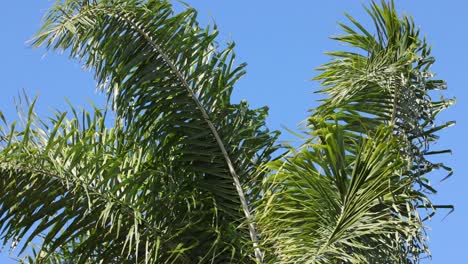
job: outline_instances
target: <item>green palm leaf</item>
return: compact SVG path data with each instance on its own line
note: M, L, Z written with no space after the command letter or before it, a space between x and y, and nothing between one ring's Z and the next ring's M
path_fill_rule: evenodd
M373 130L383 124L392 125L395 133L406 143L402 150L407 158L411 160L412 173L415 178L415 182L430 191L422 175L439 168L448 170L451 176L451 169L442 164L429 161L427 155L450 152L446 150L429 151L431 144L438 138L437 131L454 124L453 122L437 125L435 121L438 114L444 109L453 104L454 100L441 98L439 101L431 99L432 91L446 89L445 81L433 79L434 74L428 70L436 60L429 54L431 50L425 40L420 38L420 31L415 26L412 18L407 16L398 17L393 1L389 3L382 1L380 5L373 3L366 9L375 24L375 33L371 34L351 16L347 15L354 29L344 24L340 24L346 34L333 38L358 50L355 52L344 51L327 53L335 59L319 68L323 72L316 77L325 88L318 92L329 95L317 109L312 110L311 119L328 116L339 119L346 130L357 135Z
M427 159L427 155L445 153L449 150L433 151L429 149L437 137L436 132L452 124L435 125L435 120L439 112L451 105L454 100L433 101L430 91L445 89L445 81L434 80L429 68L434 62L426 41L420 37L411 17L398 17L393 2L382 1L380 6L374 2L366 10L374 21L375 32L370 32L348 14L349 21L356 29L344 24L340 24L346 34L333 38L355 49L351 51L328 52L334 60L318 68L321 72L315 79L320 80L323 87L319 92L328 95L312 113L307 121L311 136L299 151L293 151L281 161L275 161L268 168L276 174L265 179L265 194L259 202L258 215L265 248L274 248L268 258L273 263L417 263L428 252L423 220L432 216L436 208L453 208L445 205L433 205L426 194L437 192L430 185L426 175L437 167L452 171L444 165Z
M137 262L190 263L212 260L226 261L243 258L248 262L251 246L245 241L247 233L237 229L243 220L239 217L236 222L226 222L215 195L206 192L204 180L195 177L197 171L190 168L175 166L154 153L148 146L135 139L130 132L135 127L123 125L120 119L116 119L113 127L107 127L106 113L96 109L93 114L71 110L72 115L57 112L48 122L38 119L31 104L23 128L2 129L3 147L0 154L1 184L0 195L2 199L0 208L3 244L13 241L22 245L19 254L31 243L40 238L41 244L32 259L50 263L55 259L81 263L133 263Z
M46 15L43 27L33 41L34 45L65 52L82 63L94 73L99 89L106 94L109 106L102 110L57 112L48 120L40 119L34 112L35 99L26 108L19 106L21 124L9 124L0 112L4 126L0 126L0 235L4 246L18 247L24 263L387 263L416 263L428 252L423 219L433 216L435 208L453 208L433 205L426 193L436 193L426 176L436 168L451 169L426 157L450 151L430 149L439 131L454 122L436 125L437 114L452 104L453 100L432 101L433 90L445 89L445 82L434 78L429 68L434 62L428 45L415 27L411 17L399 17L392 2L373 3L366 9L374 22L375 31L369 31L348 14L351 25L340 24L346 34L333 38L352 47L352 51L329 52L333 60L319 68L322 93L329 95L309 116L307 137L304 145L272 160L278 133L269 131L265 125L268 108L250 109L246 102L231 103L231 93L236 82L244 73L245 64L236 65L233 42L223 46L216 43L217 27L199 27L196 11L187 6L182 12L175 14L169 0L62 0L56 2ZM31 254L23 254L29 246Z
M251 110L245 102L231 104L230 97L234 83L243 75L243 64L234 67L233 43L220 52L215 39L218 31L200 28L196 21L196 12L191 8L179 14L173 14L172 7L167 1L63 1L56 4L47 15L42 29L33 44L69 51L71 57L78 58L94 71L101 88L106 92L121 124L122 133L140 146L144 158L151 159L155 167L148 167L141 175L129 173L135 181L144 181L140 178L160 178L162 173L172 181L159 179L168 191L153 195L155 199L162 195L171 197L173 203L184 208L171 213L180 215L181 219L168 217L163 221L176 223L177 227L165 232L174 243L165 242L163 252L151 250L157 241L153 235L151 245L138 238L149 230L134 228L128 231L136 236L122 248L137 245L146 249L137 248L127 252L136 258L137 254L143 260L152 260L159 254L162 260L167 254L186 255L190 261L198 262L213 259L220 261L235 259L248 261L258 238L250 211L250 202L258 197L261 176L256 170L259 164L269 161L276 135L264 128L267 108ZM133 192L143 192L147 187L135 183ZM129 203L142 203L145 198L132 198ZM262 253L255 248L256 259L261 259ZM168 171L158 173L158 166L164 166ZM184 189L184 195L177 197L179 188ZM160 206L158 210L174 210ZM140 212L145 215L154 212ZM169 258L166 262L177 261ZM81 151L76 157L84 155Z
M420 254L426 251L422 222L414 205L414 200L425 196L413 190L411 177L405 176L407 161L398 153L399 143L388 127L380 127L372 137L361 142L353 142L356 155L350 155L346 150L348 144L341 126L324 123L311 136L317 140L306 144L296 153L291 153L282 161L276 161L269 166L277 173L265 180L265 195L258 209L259 224L263 235L265 246L275 249L269 259L270 263L406 263L412 260L417 260Z

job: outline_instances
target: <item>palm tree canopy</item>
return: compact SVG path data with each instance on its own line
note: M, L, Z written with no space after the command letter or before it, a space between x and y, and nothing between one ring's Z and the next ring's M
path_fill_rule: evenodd
M0 129L0 232L4 244L20 245L19 255L39 239L41 244L23 258L24 262L57 263L415 263L428 253L424 220L434 214L437 208L452 208L444 205L434 205L427 194L437 192L429 183L429 173L435 169L452 170L427 156L450 152L429 148L437 139L436 132L454 123L436 124L437 114L454 102L447 99L431 100L431 91L446 88L444 81L434 79L429 69L435 60L411 17L398 15L392 2L373 3L366 9L374 22L375 30L370 32L348 14L350 25L340 24L345 34L333 38L350 46L350 51L329 52L333 60L317 69L321 72L315 79L321 82L322 88L319 92L327 95L318 108L312 110L307 122L306 139L301 147L276 154L278 132L266 129L267 107L252 110L246 102L231 103L231 95L235 83L244 73L245 64L235 64L234 43L217 44L217 26L203 28L198 24L196 11L188 6L177 14L169 0L62 0L55 3L45 17L43 26L34 39L33 45L66 52L92 70L99 88L107 96L108 105L90 112L76 110L72 105L67 112L56 112L48 119L39 118L33 109L36 99L20 104L22 124L4 122Z

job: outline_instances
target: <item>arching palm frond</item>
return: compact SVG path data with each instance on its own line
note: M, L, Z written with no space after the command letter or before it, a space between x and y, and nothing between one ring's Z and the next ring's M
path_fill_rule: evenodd
M433 205L426 193L435 193L425 175L437 168L452 170L441 163L435 163L427 159L428 155L450 152L448 150L432 151L428 148L437 138L436 132L452 124L434 125L439 112L452 104L452 100L433 101L431 91L445 89L445 82L434 79L428 68L434 63L427 42L420 37L411 17L399 17L392 2L381 1L381 6L373 2L367 11L375 23L375 32L368 31L351 16L347 16L355 29L345 24L340 24L346 34L333 38L359 51L329 52L333 60L319 68L321 72L315 79L321 81L323 89L318 92L328 95L316 109L312 109L308 124L311 136L298 152L293 151L281 161L274 161L270 169L277 173L265 180L265 194L259 202L258 217L266 248L273 248L269 260L273 263L417 263L419 259L429 253L422 219L432 216L436 207L449 208L453 207Z
M154 220L150 223L162 229L169 222L175 227L164 231L164 237L157 238L152 234L150 240L143 239L152 232L141 226L127 230L125 243L116 242L105 236L95 242L109 242L112 249L102 256L111 258L118 250L128 249L128 255L143 261L157 259L170 263L184 258L186 262L195 263L207 261L228 262L232 260L250 262L254 252L258 260L262 254L256 247L257 233L250 214L252 201L259 195L259 179L263 178L255 169L270 159L276 135L264 128L267 108L251 110L246 103L231 104L230 97L234 83L244 74L243 65L234 66L233 43L221 52L215 40L218 31L200 28L196 21L196 11L189 9L175 15L168 1L59 1L48 13L43 27L34 42L36 46L45 45L49 48L65 50L71 57L79 59L95 72L97 81L108 96L116 113L126 139L137 143L142 149L142 155L156 166L146 168L128 177L136 181L147 181L164 186L164 191L153 193L153 198L133 198L127 201L135 205L151 203L153 199L170 199L178 209L155 204L154 210L167 213L160 222ZM78 248L76 252L82 260L94 253L91 244ZM81 233L81 226L71 225L68 233ZM46 239L45 249L55 250L51 240ZM136 182L133 191L145 193L145 186L139 187ZM147 217L156 211L140 211L141 215ZM7 232L18 232L15 227L9 225ZM93 241L92 236L84 238L87 244ZM158 172L160 165L169 171ZM42 151L43 145L38 145L36 151ZM40 191L43 185L31 187ZM97 210L92 214L99 215L103 211ZM50 233L49 238L56 237L56 233ZM39 208L29 207L33 211Z
M276 173L265 180L265 195L257 212L261 229L266 247L274 248L270 259L270 263L407 263L426 251L421 220L413 203L413 198L423 195L413 190L411 178L404 175L408 162L398 153L399 143L386 126L378 128L372 138L354 142L355 155L350 155L346 150L349 144L346 139L346 134L339 125L324 123L311 136L317 140L303 146L297 153L293 152L283 161L276 161L270 165Z
M81 112L71 109L72 115L65 113L57 113L49 120L40 120L34 112L34 102L24 118L23 126L2 127L2 148L0 154L1 183L0 194L2 198L0 209L3 245L12 242L21 246L19 255L32 243L40 242L35 254L29 257L31 262L63 263L61 261L92 263L98 262L111 263L159 262L164 263L196 263L210 260L229 261L234 258L248 262L252 244L242 240L249 235L237 226L243 221L241 216L236 222L223 222L221 209L214 195L205 190L203 178L190 177L190 168L175 166L154 153L147 143L143 144L129 132L134 130L133 124L123 125L120 119L115 120L114 126L108 126L110 121L106 121L106 113L96 109L94 113Z
M448 170L448 178L452 173L452 169L427 157L431 155L449 153L451 150L431 150L432 143L438 139L437 132L455 123L453 121L438 125L435 120L440 112L454 103L452 99L433 100L434 91L446 89L445 81L435 79L429 69L435 60L430 54L431 49L425 39L421 39L419 30L415 26L412 18L407 16L398 17L393 1L389 3L382 1L380 5L373 3L367 10L375 25L375 32L369 32L359 23L348 15L350 22L356 29L344 24L340 24L346 34L333 38L356 49L357 52L342 51L327 53L335 59L319 68L323 72L316 77L324 87L320 92L329 95L317 109L312 110L311 119L329 116L333 119L337 118L351 137L359 137L372 131L384 124L393 127L393 131L404 144L400 152L410 161L408 174L412 175L415 184L425 191L435 193L426 176L430 172L436 169ZM421 207L433 208L437 207L426 201Z
M158 248L153 241L162 240L167 229L164 219L169 216L162 215L158 206L176 212L181 205L169 201L170 197L158 197L158 193L168 193L163 181L169 181L171 176L161 162L152 159L145 152L144 147L140 146L126 135L121 125L117 123L111 128L105 128L106 119L105 113L96 109L94 113L73 111L72 119L67 118L67 113L58 113L47 122L38 119L31 104L22 129L13 127L3 130L0 160L1 178L1 222L3 243L13 242L22 246L18 255L31 243L42 237L43 242L36 254L34 262L51 262L59 248L65 248L67 244L75 244L73 254L59 261L70 261L99 260L125 262L137 258L139 252L142 259L148 254L153 257ZM152 178L146 177L147 173L160 176ZM141 250L149 246L147 253Z

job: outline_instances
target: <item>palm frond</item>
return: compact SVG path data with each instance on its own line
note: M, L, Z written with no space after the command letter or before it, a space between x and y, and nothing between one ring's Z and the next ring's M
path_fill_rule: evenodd
M352 17L347 15L353 27L341 23L344 34L333 38L356 49L351 51L328 52L333 60L319 68L321 72L315 79L320 81L324 88L318 92L329 95L318 108L313 110L310 119L330 117L332 123L336 117L350 135L358 138L384 124L393 126L394 133L404 142L401 151L410 161L410 169L408 173L412 174L416 185L425 191L434 193L435 191L430 185L425 175L436 169L448 170L448 178L452 173L451 168L429 159L429 155L450 153L450 150L432 150L433 143L438 139L437 132L456 123L452 121L442 124L437 124L436 119L439 113L454 103L452 99L433 100L434 91L447 89L445 81L434 79L434 75L429 69L435 61L431 54L431 47L420 36L420 31L415 26L412 18L405 15L400 17L397 13L393 2L382 1L380 5L374 2L366 10L374 22L375 31L371 33ZM434 205L425 204L429 209Z
M166 1L88 1L68 0L57 3L47 15L42 29L34 41L35 46L45 45L49 48L65 50L74 58L78 58L94 71L101 89L106 92L118 115L130 129L126 130L164 163L185 170L179 177L194 178L195 188L214 197L218 211L217 221L231 230L242 224L244 218L249 231L251 242L257 244L257 234L250 211L250 203L258 194L258 182L255 172L256 166L268 160L276 135L263 128L267 109L250 110L245 102L231 104L230 97L234 83L244 74L244 64L235 67L233 50L234 44L229 44L226 49L220 51L216 42L217 30L203 29L197 23L195 10L189 8L178 14L173 13L171 4ZM257 248L255 252L257 259L261 259L261 253ZM238 232L241 240L245 231Z
M157 155L146 144L142 144L131 132L134 128L131 124L125 126L118 117L113 126L107 128L106 112L96 109L92 114L85 111L81 113L72 108L70 114L58 112L48 121L39 119L34 112L34 102L23 118L24 122L20 129L13 124L11 128L2 127L2 145L0 159L1 179L0 226L4 245L12 241L23 246L18 252L19 256L38 237L42 242L35 255L25 257L54 264L53 259L84 263L104 262L111 263L159 262L164 263L196 263L210 259L222 261L245 258L248 263L252 245L244 240L247 234L238 226L242 224L242 218L227 223L215 195L206 191L209 180L195 174L193 168L179 167ZM240 124L244 124L242 117L238 117ZM214 167L207 171L218 172ZM240 149L238 155L246 152ZM57 254L68 257L59 258Z
M435 61L425 40L421 39L411 17L398 17L393 1L382 1L380 5L374 2L366 10L374 21L375 31L369 31L353 18L347 15L351 25L340 24L346 34L333 39L352 46L352 51L328 52L333 60L319 68L321 72L315 79L321 81L323 89L318 92L328 95L316 109L312 109L308 122L310 136L299 151L292 151L280 161L274 161L269 168L275 174L265 179L264 195L259 202L258 213L264 247L274 249L267 259L274 263L417 263L422 256L429 254L423 220L434 215L434 208L452 208L448 206L433 205L426 193L435 193L435 189L430 186L427 174L436 168L451 169L442 164L428 160L427 155L448 153L448 150L430 150L431 144L438 138L436 132L454 123L436 125L436 118L439 112L451 105L454 100L433 101L431 92L447 88L444 81L434 80L429 68Z
M261 201L257 212L265 246L274 250L269 261L275 263L408 263L412 260L417 260L420 254L426 251L421 219L413 203L415 198L424 198L424 194L416 192L412 189L412 180L404 174L408 163L398 152L398 142L388 127L379 127L373 137L354 143L357 154L351 155L346 150L346 136L341 126L323 123L311 135L315 140L306 144L296 154L292 153L283 160L274 162L270 165L275 174L265 180L265 195Z
M124 136L121 124L117 124L114 128L105 128L105 113L96 109L93 115L83 111L80 117L73 108L73 119L68 119L66 113L57 113L47 122L38 119L33 109L34 103L30 106L22 131L13 127L1 136L5 141L0 154L1 185L0 222L3 244L12 241L23 245L18 254L22 253L34 238L43 237L43 243L37 255L36 261L49 261L51 254L62 245L80 240L79 245L74 249L73 256L81 261L92 259L94 255L102 255L103 259L121 254L120 261L138 258L138 253L142 254L142 245L151 243L152 247L145 253L155 258L154 240L160 239L165 231L163 226L155 225L151 218L158 216L147 212L153 205L135 203L135 199L147 197L145 191L146 184L156 184L140 177L127 177L138 173L147 165L147 157L142 155L143 148ZM164 174L162 170L155 168L155 174Z

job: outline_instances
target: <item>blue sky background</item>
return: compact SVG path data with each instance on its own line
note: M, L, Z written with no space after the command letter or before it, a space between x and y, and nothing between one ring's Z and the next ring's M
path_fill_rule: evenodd
M248 62L248 74L237 84L233 100L247 99L253 107L270 106L269 128L283 130L282 126L294 129L307 115L307 110L317 105L317 96L312 93L318 89L318 84L309 80L316 74L313 69L329 60L322 52L344 48L327 37L340 33L336 21L346 21L342 12L346 11L370 27L370 22L361 4L368 4L367 0L355 1L329 0L323 1L298 0L294 1L200 0L186 0L199 10L201 23L216 21L221 31L219 42L236 40L238 62ZM466 138L468 132L466 118L468 110L466 86L468 53L466 47L468 40L467 19L468 1L462 0L439 1L435 0L415 1L396 0L397 8L412 15L433 47L433 55L438 59L432 70L448 82L449 90L443 93L447 97L457 97L457 104L441 115L440 122L456 119L457 125L444 131L436 148L453 148L453 154L440 158L455 169L454 177L440 183L442 175L434 174L432 184L440 192L433 198L436 203L456 205L455 212L443 219L447 212L442 211L428 223L433 230L429 231L430 245L434 257L424 263L466 263L468 229L466 225L468 218L468 181L464 174L468 169L468 163L465 158L468 145ZM30 95L39 95L38 112L44 118L53 109L66 109L65 96L74 104L84 106L91 100L99 104L104 103L104 97L95 92L95 84L90 73L83 70L77 62L69 60L67 56L51 53L44 57L45 51L30 48L26 42L40 26L41 17L53 1L3 1L0 12L0 108L11 121L15 116L13 100L23 88ZM4 251L0 256L0 264L16 263ZM287 131L282 134L282 140L295 139Z

